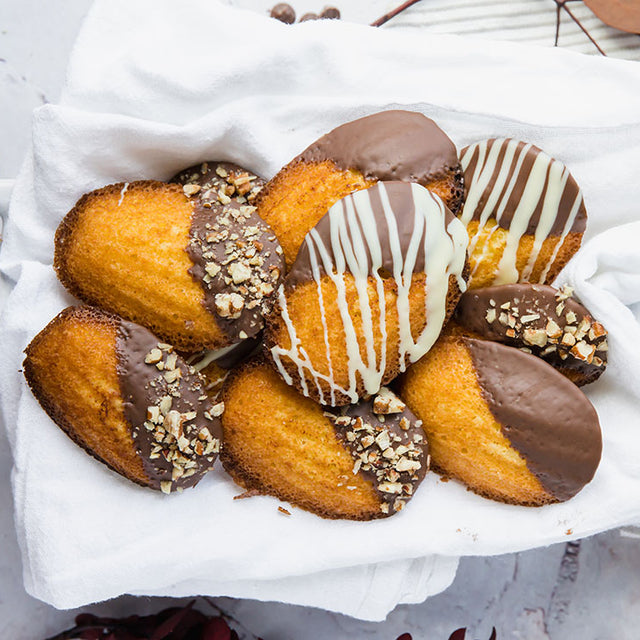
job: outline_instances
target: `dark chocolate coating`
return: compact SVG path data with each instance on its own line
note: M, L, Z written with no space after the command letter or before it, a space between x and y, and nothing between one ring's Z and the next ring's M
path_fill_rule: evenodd
M309 162L333 161L340 170L356 169L369 180L416 182L424 186L452 171L461 171L455 146L446 134L430 119L420 113L400 110L389 110L361 118L340 126L323 136L300 154L299 159Z
M410 499L428 471L429 465L428 445L421 426L422 422L405 406L401 412L382 415L374 413L374 398L343 407L324 407L325 413L333 422L338 439L351 454L355 461L363 461L358 469L370 482L383 503L387 503L390 514L401 509L404 504L397 508L396 499L405 503ZM399 456L417 464L415 469L398 472L395 468L398 464L399 457L394 458L390 455L383 456L383 450L376 441L369 444L362 438L375 439L380 433L387 433L391 448L396 449L401 446L410 448L410 452ZM385 483L400 484L402 488L397 494L381 490ZM354 423L341 424L340 416L356 421L360 420L363 428L354 428Z
M199 433L205 428L218 443L215 452L199 456L194 450L190 453L182 451L178 453L195 463L193 475L183 476L173 481L173 488L185 488L193 486L213 467L222 434L221 421L217 418L204 416L213 407L206 394L202 378L186 364L182 358L178 356L175 367L180 369L180 376L176 382L170 383L165 379L164 373L153 364L145 364L145 358L153 349L158 348L159 341L150 331L136 324L121 319L117 334L118 373L123 400L123 406L126 419L131 424L133 438L151 487L159 489L162 482L171 482L174 465L161 454L152 458L153 449L160 444L154 437L156 431L146 428L148 407L157 406L163 396L172 396L171 409L181 413L196 412L196 416L183 424L184 436L190 441L197 442ZM169 454L178 447L163 443L161 452Z
M481 391L490 411L502 428L502 433L525 460L530 471L537 477L544 489L559 501L567 500L576 494L593 478L601 457L602 441L597 413L585 395L572 383L545 362L521 351L497 343L466 338L464 342L471 355Z
M470 290L463 294L456 309L454 321L464 329L482 338L521 348L526 348L556 368L564 371L570 369L575 375L574 383L583 384L596 380L605 370L607 358L606 343L606 333L600 324L595 322L586 308L572 297L565 297L555 288L545 285L522 283L495 286ZM583 356L577 349L576 345L582 341L588 348ZM578 331L583 321L589 324L585 331ZM545 344L535 344L536 338ZM551 322L557 325L554 333ZM509 308L501 308L508 303ZM564 338L567 344L561 343Z
M273 296L284 274L284 261L281 248L273 231L258 215L251 203L264 184L263 179L253 176L251 181L242 183L237 190L232 181L239 175L251 175L239 166L229 163L210 162L186 169L171 180L187 186L196 185L201 189L192 196L194 207L191 229L191 240L186 250L194 265L190 271L195 280L201 284L205 295L203 303L232 343L257 336L264 327L263 317L270 310ZM243 305L241 311L228 314L221 310L221 300L218 295L239 295ZM234 282L232 269L239 265L250 274L245 281ZM207 266L213 263L220 268L214 276L207 272ZM230 192L225 203L221 201L220 191ZM252 186L245 194L239 190ZM222 176L217 171L227 174Z
M472 220L479 220L486 203L494 191L499 174L505 159L508 139L504 141L500 139L488 139L486 143L485 163L480 164L480 146L475 149L464 172L465 190L467 194L474 181L478 179L481 171L485 170L486 161L493 145L497 143L504 143L498 154L495 167L471 217ZM500 227L508 230L522 197L536 159L543 151L532 144L525 154L514 185L498 223ZM561 236L575 202L580 194L580 190L573 177L569 174L560 199L559 205L548 235L553 236ZM545 183L534 211L528 222L526 233L534 235L539 223L548 187L550 164L546 168ZM516 153L508 169L508 177L503 186L498 203L502 198L502 194L506 193L515 170L520 151L528 144L520 141L517 145ZM585 206L582 201L571 229L571 233L584 233L587 217ZM461 158L467 153L470 147L465 147L461 153ZM494 210L489 219L497 219Z
M360 198L364 192L369 195L371 207L375 218L382 259L382 269L392 276L394 269L390 235L380 194L381 187L385 190L397 222L399 244L402 255L406 255L414 230L416 213L411 184L404 182L390 182L378 183L366 190L358 192ZM292 288L301 283L313 281L312 266L308 245L304 241L284 283L287 288ZM331 245L331 226L330 217L327 212L313 228L323 241L333 264L337 263ZM425 260L424 246L421 242L416 258L414 273L424 272ZM445 228L454 218L453 214L445 207ZM353 200L353 195L349 195L333 206L341 206L346 210L346 203L349 199ZM364 242L367 253L368 264L370 271L373 263L368 245ZM320 262L319 267L321 274L325 273L324 266Z

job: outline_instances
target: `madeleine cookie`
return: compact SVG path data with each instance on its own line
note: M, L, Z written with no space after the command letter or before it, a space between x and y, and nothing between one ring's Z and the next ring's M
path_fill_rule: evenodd
M278 294L278 304L268 317L265 343L277 368L287 383L295 386L305 395L331 407L357 402L360 397L377 393L379 388L425 354L434 343L465 287L466 249L467 237L463 226L444 205L441 199L418 184L401 182L380 182L371 188L357 192L336 203L310 232Z
M581 190L564 165L533 145L512 139L491 139L472 144L461 151L461 162L464 172L466 198L460 218L466 225L470 239L469 248L471 273L470 288L521 282L550 284L580 246L587 218Z
M24 375L34 395L51 418L70 438L103 463L132 481L167 493L193 486L212 468L220 448L221 425L218 417L223 405L212 405L205 392L204 381L168 344L160 343L154 335L142 327L92 307L70 307L62 312L32 340L26 350Z
M608 347L606 331L602 324L594 320L586 308L572 297L572 290L568 287L559 290L549 286L532 284L514 284L475 289L467 292L461 297L454 316L455 324L475 337L500 342L523 350L542 358L577 385L581 386L596 381L606 368Z
M62 284L78 298L147 327L162 339L183 350L217 349L258 334L263 328L262 316L283 273L281 250L272 232L256 215L254 207L246 203L246 194L229 196L217 183L231 181L232 173L218 166L228 177L211 180L208 173L199 174L203 184L192 182L182 185L148 181L112 185L85 195L62 221L56 234L54 267ZM215 181L216 190L205 187ZM240 186L252 186L251 180Z
M446 475L459 479L476 492L493 499L516 504L536 506L569 499L593 478L601 457L602 440L597 413L585 395L572 383L541 359L497 343L454 336L444 336L424 358L410 368L399 384L400 396L421 420L429 443L433 466Z
M274 230L283 248L287 264L292 265L307 233L338 200L355 191L369 187L379 181L403 181L419 183L438 195L453 212L457 213L462 203L463 191L463 178L455 146L445 133L430 119L417 112L390 110L364 117L338 127L315 142L287 165L267 185L258 196L258 213Z
M418 420L395 395L385 389L368 401L340 409L327 409L304 397L287 385L269 365L254 360L229 375L223 391L225 410L222 417L225 444L221 457L225 468L238 483L247 489L275 496L324 517L366 520L392 515L403 508L413 495L428 469L429 459L426 441Z

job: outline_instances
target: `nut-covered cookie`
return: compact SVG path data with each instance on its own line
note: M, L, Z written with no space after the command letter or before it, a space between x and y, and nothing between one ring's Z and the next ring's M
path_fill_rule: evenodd
M509 503L536 506L569 499L581 490L593 477L600 461L602 442L597 412L580 389L543 360L502 344L446 334L425 357L410 367L397 386L400 396L421 420L428 440L434 468L463 482L473 490L487 497Z
M324 408L303 396L287 385L269 365L253 360L230 374L223 391L225 410L222 417L225 443L221 458L225 468L237 482L247 489L275 496L324 517L367 520L389 516L403 509L414 494L428 469L429 459L426 441L418 420L394 394L385 389L370 400L341 409Z
M283 273L281 250L273 233L258 217L250 203L261 184L254 176L238 168L235 172L226 165L203 165L200 171L191 171L184 178L184 185L147 181L111 185L85 195L61 222L56 234L54 267L63 285L78 298L147 327L162 339L183 350L218 349L256 335L262 330L264 314Z
M460 218L466 225L470 237L469 248L471 273L470 288L475 288L520 282L550 284L580 246L587 219L582 193L566 166L531 144L512 139L489 139L470 145L461 151L461 162L464 172L466 198Z
M378 113L341 125L312 144L278 173L261 192L258 199L258 213L275 231L284 250L287 264L292 264L303 242L305 236L333 204L352 192L369 187L379 181L403 181L419 183L437 194L455 214L462 204L463 188L462 173L455 146L445 133L430 119L417 112L391 110Z
M298 256L278 294L277 304L267 319L265 342L275 365L287 383L295 386L305 395L323 404L334 406L356 402L365 395L371 395L429 350L452 312L465 286L466 249L467 237L463 226L450 212L439 197L416 183L380 182L371 188L357 192L336 203L307 236Z
M571 287L564 287L560 290L546 285L526 284L512 284L469 290L461 297L454 316L455 324L474 337L500 342L520 349L542 358L575 383L581 386L597 380L606 368L608 348L607 333L603 325L595 320L584 306L572 297Z
M92 307L70 307L62 312L34 338L27 348L24 364L24 375L34 395L48 414L69 437L99 460L132 481L167 493L193 486L214 466L220 447L222 404L212 404L206 393L204 379L178 355L170 345L160 342L152 333L140 326Z

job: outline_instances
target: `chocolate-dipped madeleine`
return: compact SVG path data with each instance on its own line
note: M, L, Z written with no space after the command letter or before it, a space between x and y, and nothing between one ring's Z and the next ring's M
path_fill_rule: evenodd
M73 440L100 461L132 481L167 493L193 486L212 468L220 449L221 426L219 418L223 405L213 405L206 394L204 379L177 354L170 345L161 342L145 328L95 308L83 306L66 308L36 336L25 350L24 375L34 395L51 418Z
M471 273L470 288L475 288L520 282L550 284L580 246L587 219L582 193L566 166L532 144L510 139L489 139L467 146L461 153L466 195L463 209L459 217L466 225L470 238L469 249Z
M594 320L588 310L572 297L572 290L568 287L559 290L547 285L529 284L513 284L476 289L465 292L458 303L454 317L455 325L474 337L498 342L522 349L545 360L577 385L581 386L596 381L606 368L608 348L607 333L602 324Z
M147 327L162 339L183 350L218 349L257 335L263 329L263 315L269 307L271 298L284 272L281 250L270 228L259 219L251 203L262 182L244 170L225 163L205 165L177 177L183 184L144 181L111 185L85 195L61 222L56 234L54 267L62 284L78 298Z
M379 182L374 186L347 196L333 206L308 235L278 295L277 303L267 318L265 342L274 364L286 382L322 404L336 406L356 402L365 395L371 395L429 350L452 312L465 286L466 251L467 237L463 226L450 212L439 197L416 183L396 182Z
M352 192L369 187L379 181L398 181L416 182L436 193L455 214L462 204L463 188L462 173L455 146L445 133L431 120L420 113L400 110L389 110L361 118L340 126L320 138L287 165L267 185L258 196L258 212L276 233L283 248L287 264L292 264L303 242L305 236L333 204Z
M434 468L446 475L459 479L473 490L487 497L510 503L536 506L569 499L582 489L593 477L600 460L602 443L597 413L585 395L573 384L543 360L499 343L448 335L442 337L429 353L409 369L398 385L399 395L421 420L428 440Z
M225 468L238 483L247 489L275 496L323 517L365 520L389 516L401 510L412 497L428 469L429 459L426 441L418 420L394 394L385 389L369 400L340 409L325 408L303 396L287 385L270 366L258 360L247 363L231 373L225 385L222 396L226 407L222 417L225 444L221 457Z

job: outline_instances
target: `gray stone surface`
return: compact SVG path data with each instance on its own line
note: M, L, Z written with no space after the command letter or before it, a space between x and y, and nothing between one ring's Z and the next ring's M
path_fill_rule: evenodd
M495 625L499 640L637 640L640 636L640 539L613 531L578 542L498 557L462 559L454 585L420 605L400 606L382 623L366 623L315 609L224 598L201 599L198 606L205 612L216 606L243 623L238 629L249 639L252 631L266 640L360 638L392 640L407 631L417 640L446 640L455 628L469 627L468 639L486 640ZM0 4L0 178L14 178L28 143L30 112L35 106L57 99L64 76L64 69L76 32L90 4L90 0L54 0L45 4L36 0L3 0ZM19 551L13 527L10 482L11 457L4 432L0 428L0 638L8 640L37 640L71 625L75 612L60 612L28 596L22 585ZM176 601L165 599L123 597L90 608L94 612L109 615L153 612ZM346 18L367 23L397 3L384 0L344 0L337 2ZM237 0L233 3L263 12L273 3L262 0ZM293 2L299 13L320 9L324 0Z

